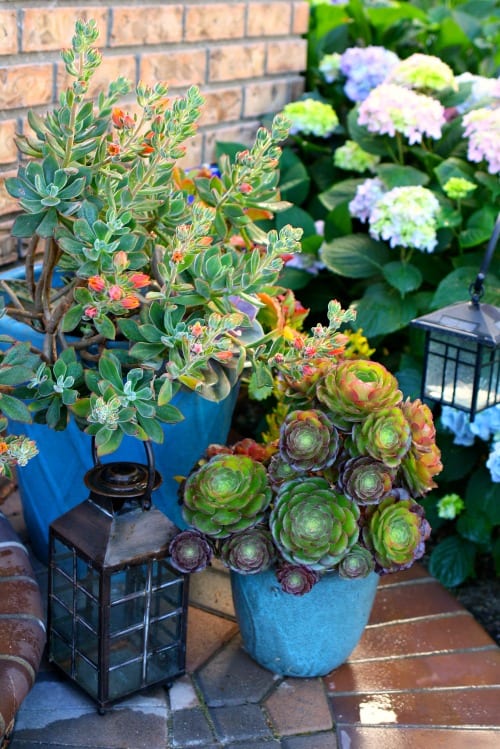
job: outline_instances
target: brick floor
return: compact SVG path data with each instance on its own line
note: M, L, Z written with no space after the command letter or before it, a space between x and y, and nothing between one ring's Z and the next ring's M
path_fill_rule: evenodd
M213 575L202 573L194 592L188 619L187 675L177 680L169 692L158 687L119 703L102 717L79 689L44 663L32 690L22 705L9 749L143 749L187 749L195 746L204 749L467 749L497 749L500 745L500 649L467 611L418 564L410 570L381 579L369 625L347 663L322 679L295 679L276 676L257 665L243 651L230 600L229 581L218 568ZM44 568L39 566L40 582L44 585Z

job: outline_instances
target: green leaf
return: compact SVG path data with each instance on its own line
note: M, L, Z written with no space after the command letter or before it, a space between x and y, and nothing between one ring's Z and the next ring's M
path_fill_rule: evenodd
M484 513L490 520L493 525L500 525L500 483L491 481L491 474L483 464L479 469L475 470L470 476L468 481L464 499L465 499L467 509L475 513Z
M99 373L104 380L112 384L115 389L120 390L123 388L123 382L121 370L119 363L115 356L108 352L104 352L99 361Z
M62 322L62 332L68 332L74 330L80 321L83 313L84 308L82 304L78 304L68 310L68 311L64 316Z
M412 399L420 398L421 394L422 373L421 370L410 368L405 368L397 371L395 375L399 383L399 387L402 391L405 398L409 397Z
M29 237L37 233L37 229L45 215L45 211L36 213L19 215L15 220L12 230L12 235L15 237Z
M437 544L430 555L429 572L447 587L454 587L465 581L469 577L474 577L474 566L476 551L475 545L468 541L458 536L450 536Z
M475 465L478 459L478 455L479 451L476 445L466 447L454 444L454 434L448 431L444 432L440 430L437 436L437 443L442 453L443 470L437 478L439 484L462 479L468 475Z
M469 290L470 285L476 277L479 268L467 267L460 267L450 273L440 282L432 299L431 305L432 309L438 309L462 301L469 301L470 297ZM500 304L500 282L490 271L486 277L485 288L485 294L482 301L495 305Z
M403 186L421 186L426 185L429 181L429 176L425 173L411 166L404 166L389 164L379 164L375 169L376 174L380 177L388 189Z
M33 376L33 371L31 368L20 365L13 365L15 366L4 367L0 369L0 385L16 385L30 380Z
M465 511L458 517L457 524L457 529L461 536L479 545L488 545L491 539L492 525L488 517L484 514Z
M107 339L110 340L114 340L116 334L115 327L112 321L106 316L104 315L100 318L93 320L97 331Z
M172 424L177 423L183 420L184 416L181 411L170 403L167 403L162 405L157 406L156 411L156 416L161 420L167 423L171 423Z
M32 423L32 416L27 406L21 401L7 394L0 394L0 410L4 415L13 420L25 423Z
M348 179L337 183L327 190L321 193L318 197L320 201L329 211L334 209L341 203L352 200L355 195L357 187L365 181L362 179Z
M442 188L451 178L459 178L466 179L471 182L474 182L474 169L469 163L454 157L449 157L433 170L438 179Z
M383 268L383 274L388 283L400 292L402 296L409 292L416 290L421 286L423 279L421 272L418 268L410 264L398 261L394 261L386 264Z
M320 251L320 258L331 271L340 275L352 278L365 278L373 276L382 271L384 265L389 261L390 253L386 245L371 238L365 234L353 234L349 236L337 238L323 245Z
M384 283L377 283L366 289L364 296L354 305L357 311L356 325L362 328L364 335L369 338L394 332L405 328L417 314L417 305L413 296L407 296L403 298L393 289Z
M302 163L297 155L290 149L284 149L280 159L280 167L281 173L279 186L282 199L290 202L296 205L301 205L308 195L311 181L306 168Z

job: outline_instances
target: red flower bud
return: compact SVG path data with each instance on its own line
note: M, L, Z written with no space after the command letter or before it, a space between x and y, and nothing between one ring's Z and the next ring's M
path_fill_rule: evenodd
M97 276L91 276L88 280L88 286L92 291L101 292L105 289L106 284L105 279L101 276L95 275Z
M133 295L129 295L121 300L121 305L126 309L134 309L140 306L140 302L139 298Z
M151 279L149 275L139 272L131 274L130 279L129 279L133 286L138 289L149 285Z

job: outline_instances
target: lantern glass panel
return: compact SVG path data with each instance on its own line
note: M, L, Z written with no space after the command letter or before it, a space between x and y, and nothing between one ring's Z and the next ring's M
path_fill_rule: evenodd
M424 396L434 400L474 414L498 403L498 392L500 381L500 351L454 335L432 332L428 344Z
M98 694L98 671L97 667L88 662L81 654L77 653L75 659L75 678L80 684L93 698L97 698Z
M51 630L50 649L50 658L63 670L69 675L71 676L72 656L72 649L70 644L66 640L59 636L55 630Z

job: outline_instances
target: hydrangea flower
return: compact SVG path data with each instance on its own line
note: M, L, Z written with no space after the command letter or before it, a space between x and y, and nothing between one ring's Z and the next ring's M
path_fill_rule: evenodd
M290 134L300 133L314 135L320 137L327 137L333 132L339 123L337 115L332 106L315 99L307 98L307 99L289 103L284 107L283 112L286 117L291 121Z
M340 71L341 54L337 53L330 54L324 55L319 64L319 71L323 76L324 80L328 83L331 83L338 79Z
M448 198L455 200L461 200L467 197L472 192L477 189L477 185L464 178L456 177L452 177L444 184L443 189Z
M374 167L379 163L380 157L369 153L364 150L355 141L347 140L344 145L336 149L334 153L334 164L339 168L362 173L367 170L374 171Z
M437 502L438 516L444 519L454 519L465 508L465 504L462 498L457 493L451 493L444 496Z
M479 108L471 111L463 116L464 134L469 140L467 155L468 160L474 162L480 162L484 159L488 165L488 173L497 175L500 171L500 109Z
M500 440L493 444L493 447L487 460L486 465L490 472L491 473L492 481L496 483L500 482Z
M369 233L373 238L388 241L391 247L402 246L416 249L431 253L437 244L436 232L437 228L437 219L440 209L438 200L430 190L420 186L395 187L383 195L374 205L369 218Z
M372 90L368 96L361 104L359 110L358 123L367 127L370 132L382 135L386 134L393 137L399 132L406 137L410 145L421 142L424 135L438 140L442 134L442 128L445 123L445 111L443 106L436 100L426 95L417 93L413 91L397 85L384 83Z
M353 101L364 101L372 89L373 89L383 82L393 67L399 63L399 58L394 52L378 46L369 46L364 48L360 47L350 47L341 56L340 69L347 79L344 89L346 96Z
M415 53L392 68L386 80L387 83L395 84L423 91L441 91L450 88L457 91L458 86L452 69L438 57L419 53Z
M489 78L482 76L476 75L466 72L456 77L456 81L459 86L465 83L471 83L472 87L469 95L466 100L455 107L459 114L463 114L473 109L481 107L487 107L500 103L500 78Z
M362 184L357 187L355 196L349 204L349 209L350 215L364 223L367 222L374 206L381 197L385 194L386 190L382 181L378 177L365 180Z
M447 406L443 406L441 416L441 422L443 426L451 430L454 434L454 444L465 446L471 446L474 442L476 436L485 441L489 441L496 434L500 432L500 403L476 414L473 422L471 422L468 414L460 410Z
M471 432L486 442L500 432L500 403L476 414L474 420L470 425Z
M471 446L474 442L475 436L471 429L471 425L468 415L463 411L447 406L443 406L441 414L441 422L443 426L454 433L454 444L465 446Z

